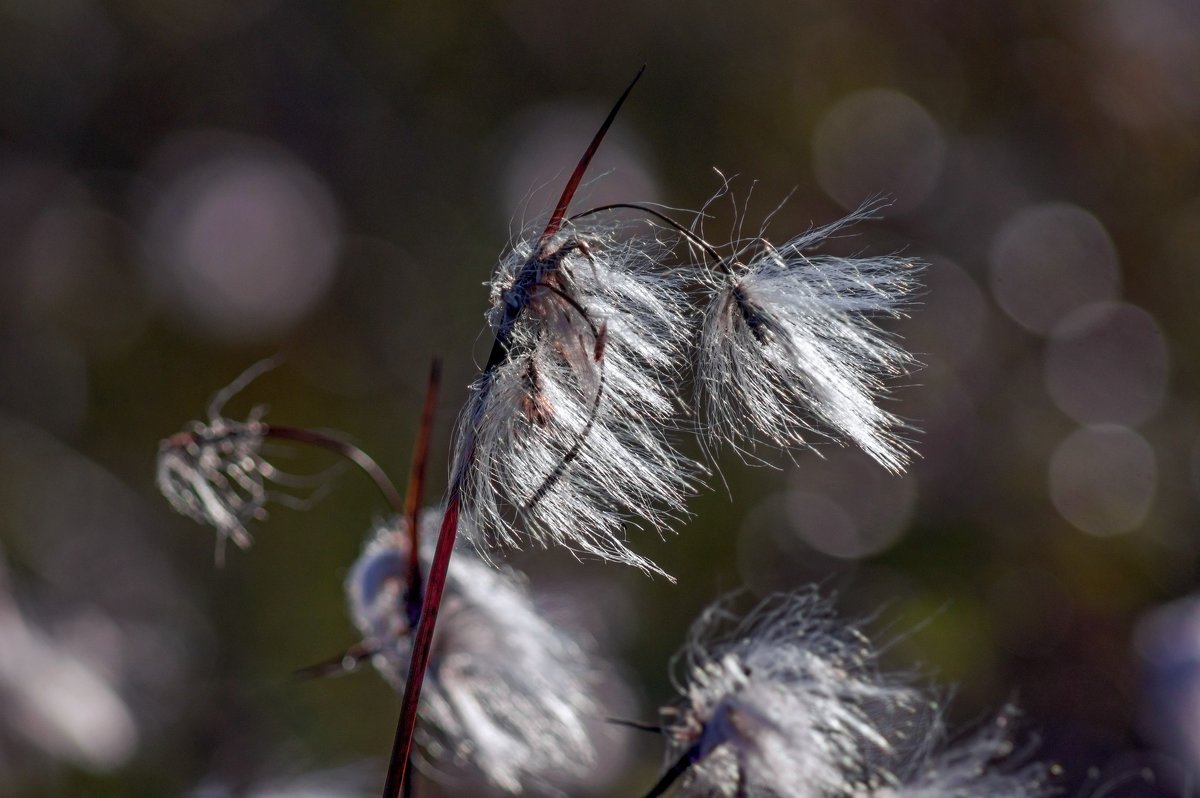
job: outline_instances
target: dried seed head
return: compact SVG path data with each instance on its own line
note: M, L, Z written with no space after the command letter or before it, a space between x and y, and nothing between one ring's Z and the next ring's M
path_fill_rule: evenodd
M275 360L264 360L252 366L214 396L208 408L209 422L194 421L183 431L160 442L155 481L160 491L177 512L216 529L218 562L222 558L225 541L230 540L243 549L253 541L245 525L252 520L264 520L267 515L267 502L274 496L269 484L282 476L262 455L265 427L261 419L266 408L256 406L244 422L224 418L222 411L225 403L259 376L276 365Z
M252 539L245 525L252 519L264 520L269 496L268 482L275 471L260 453L263 441L257 412L243 423L216 416L207 423L193 422L188 429L162 441L159 450L156 481L159 489L176 511L217 530L219 552L227 538L243 549L249 546Z
M455 477L461 479L464 513L482 543L519 546L527 539L540 546L562 545L576 552L660 572L656 565L629 550L624 541L624 522L638 519L662 530L669 518L681 513L696 466L672 450L666 438L676 407L674 384L687 340L686 303L677 277L662 273L655 261L666 249L659 241L622 239L617 229L596 227L586 232L571 228L542 244L538 255L535 240L519 243L501 265L492 283L492 307L488 315L506 356L479 378L460 428Z
M597 714L591 693L592 671L579 644L536 612L522 577L511 571L493 569L467 549L457 551L451 561L420 710L425 726L425 750L433 759L475 769L494 786L511 793L566 777L584 775L596 757L584 723ZM409 630L404 606L409 544L403 521L379 527L350 572L346 585L351 615L364 637L364 645L377 652L372 660L383 676L397 689L403 689L411 652ZM430 510L422 516L423 540L434 539L441 513ZM427 561L432 547L421 558Z
M709 435L737 446L763 441L789 450L809 446L813 436L840 436L853 442L890 471L902 472L911 450L897 434L903 423L876 404L886 378L904 373L915 361L871 320L878 315L898 316L905 296L913 289L917 263L896 257L848 258L814 254L810 251L845 226L870 215L866 207L837 223L810 231L777 248L761 239L754 244L760 249L746 264L736 263L726 271L703 269L700 274L712 295L704 314L697 361L697 389Z

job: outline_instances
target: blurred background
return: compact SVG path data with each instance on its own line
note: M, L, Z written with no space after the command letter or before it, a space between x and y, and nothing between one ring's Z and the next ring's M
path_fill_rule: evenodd
M818 582L885 644L888 665L955 688L950 720L977 724L1015 697L1039 757L1061 763L1066 795L1189 795L1200 774L1200 312L1200 6L1191 0L919 1L563 4L129 0L0 0L0 793L18 796L377 794L400 701L371 669L335 679L295 684L289 672L342 651L357 638L345 614L342 582L374 520L387 512L365 478L344 472L306 512L276 507L251 547L214 568L212 532L170 512L153 485L157 441L203 415L209 396L260 357L285 357L227 408L235 419L266 403L273 422L343 431L404 480L430 356L446 359L430 495L442 491L451 424L486 348L484 282L511 237L544 214L599 121L641 63L649 67L602 148L577 206L640 199L696 210L731 176L732 194L711 207L710 238L757 227L778 206L767 235L783 239L882 195L892 200L882 219L857 228L856 251L909 253L930 263L912 318L893 325L925 365L894 392L888 407L910 421L920 458L904 478L892 478L859 453L829 445L778 470L730 460L669 541L635 533L634 546L680 579L678 584L549 552L513 556L550 612L575 619L613 664L612 712L649 720L672 695L666 666L695 613L724 591L744 587L759 595ZM600 776L571 794L639 795L660 768L658 741L609 729ZM321 473L331 461L286 449L272 461L293 473Z

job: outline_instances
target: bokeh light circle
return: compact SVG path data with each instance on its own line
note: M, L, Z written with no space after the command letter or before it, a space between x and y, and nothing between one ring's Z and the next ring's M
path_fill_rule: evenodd
M297 324L324 296L334 276L340 242L340 221L334 201L321 180L292 156L272 146L238 144L213 150L209 142L194 140L175 145L174 160L184 159L184 167L173 170L150 217L148 235L153 255L154 277L190 326L215 337L236 340L260 340L276 335Z
M993 294L1006 313L1025 328L1038 333L1047 333L1069 312L1087 303L1116 299L1120 289L1120 277L1116 250L1106 230L1096 217L1079 207L1062 203L1050 203L1026 208L1012 216L999 230L992 243L990 255L990 281Z
M1162 331L1155 319L1146 311L1130 304L1105 302L1088 305L1074 312L1053 329L1046 354L1045 367L1046 386L1056 405L1075 420L1085 424L1107 422L1135 425L1149 418L1162 404L1166 393L1168 372L1167 350Z
M1135 431L1118 425L1106 424L1078 429L1061 442L1051 457L1049 478L1051 499L1060 514L1078 529L1096 536L1113 536L1134 530L1146 517L1152 504L1157 484L1157 464L1154 451L1146 440Z
M826 193L845 208L853 210L872 197L883 195L892 201L891 213L915 209L930 195L942 173L946 144L940 127L927 110L908 95L890 89L871 89L848 95L825 114L812 135L813 160L817 181Z

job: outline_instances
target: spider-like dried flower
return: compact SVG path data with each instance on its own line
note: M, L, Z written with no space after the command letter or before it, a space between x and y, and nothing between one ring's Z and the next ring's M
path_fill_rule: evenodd
M512 571L495 569L479 559L469 548L457 551L451 561L420 710L425 726L425 750L433 759L476 769L493 785L510 793L520 793L524 787L585 775L596 757L593 746L584 723L597 714L592 696L592 670L579 643L537 613L522 577ZM407 676L411 647L405 599L410 540L403 520L379 527L350 571L346 584L350 611L378 670L396 689L402 689ZM421 516L422 539L430 540L438 527L440 512L430 510Z
M666 247L655 239L625 239L615 227L594 227L585 232L571 227L543 242L520 242L502 263L492 281L491 324L504 355L478 379L458 438L475 442L473 451L460 444L455 474L461 473L464 515L486 543L519 546L526 536L539 545L559 544L581 553L662 573L653 563L631 551L624 541L624 523L633 517L662 530L668 519L681 513L696 466L670 449L664 433L676 408L674 384L687 340L686 304L678 278L656 266Z
M896 433L902 422L874 401L884 388L884 378L904 373L914 360L871 320L878 315L898 316L905 295L913 288L914 261L891 256L851 258L814 254L812 250L845 226L870 215L868 206L835 223L812 230L776 248L762 238L751 244L759 250L745 263L733 258L699 271L712 296L704 313L697 360L697 388L709 434L738 446L763 441L788 449L810 446L811 436L835 434L851 440L891 472L901 472L907 463L910 449Z
M683 681L676 684L683 697L681 705L664 710L664 731L668 738L670 759L684 767L683 792L690 796L744 796L748 797L862 795L889 783L891 765L936 717L931 705L913 688L880 675L868 642L855 628L838 623L830 606L812 590L771 598L738 623L722 602L709 609L693 625L685 648L675 661L684 668Z
M242 549L249 546L252 539L245 525L252 519L263 520L267 514L266 506L272 494L268 484L280 474L262 455L264 425L261 420L264 408L256 407L245 421L236 421L222 416L224 404L274 363L264 361L251 367L215 395L209 405L207 422L194 421L183 431L163 440L159 448L156 479L159 490L177 512L216 529L219 560L226 540L231 540Z

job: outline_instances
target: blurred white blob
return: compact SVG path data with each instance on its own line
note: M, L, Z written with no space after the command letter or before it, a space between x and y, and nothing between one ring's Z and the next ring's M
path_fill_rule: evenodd
M1057 406L1079 423L1110 422L1131 425L1142 423L1159 409L1167 392L1168 358L1162 331L1155 319L1146 311L1130 304L1105 302L1086 306L1074 312L1054 328L1046 354L1045 373L1047 388Z
M0 693L4 693L5 717L8 733L21 736L50 757L94 770L110 770L126 762L137 746L137 730L130 712L118 694L101 674L60 648L54 641L28 626L10 609L0 610Z
M520 114L511 122L506 137L501 201L503 213L521 213L516 228L521 229L553 203L562 184L581 154L581 142L587 142L595 132L596 120L604 116L608 106L562 102L535 107ZM576 210L617 202L655 202L659 197L657 182L647 164L638 141L632 137L630 124L621 124L610 131L590 166L591 179L584 182L573 205Z
M1170 603L1146 613L1136 624L1133 641L1142 673L1141 719L1144 732L1160 749L1178 757L1195 776L1200 776L1200 597L1194 595Z
M1157 467L1155 453L1147 441L1135 431L1118 425L1105 424L1078 429L1060 443L1051 458L1049 480L1051 497L1060 514L1080 530L1098 536L1109 536L1129 532L1141 524L1150 510L1157 484Z
M931 194L942 173L946 144L940 127L927 110L906 94L886 89L871 89L848 95L827 112L813 133L813 160L817 181L828 195L848 210L856 209L865 201L881 195L893 201L892 210L900 212L915 209Z
M138 731L130 709L119 695L108 674L91 661L79 656L60 640L28 623L8 592L4 564L0 558L0 774L5 782L17 780L16 773L30 768L33 759L41 757L95 771L109 771L127 762L138 745ZM26 755L8 756L23 747ZM31 758L29 748L37 752Z
M1047 333L1068 313L1084 304L1117 298L1121 281L1116 250L1106 230L1095 216L1076 206L1063 203L1048 203L1028 207L1015 214L1003 225L993 240L990 253L990 285L997 302L1018 323L1036 333Z
M186 133L166 143L152 161L150 177L163 187L149 218L147 234L152 253L153 275L165 300L175 305L184 323L205 334L225 340L261 340L280 334L299 322L327 292L335 272L340 243L340 218L332 196L321 180L295 158L274 145L228 135Z

